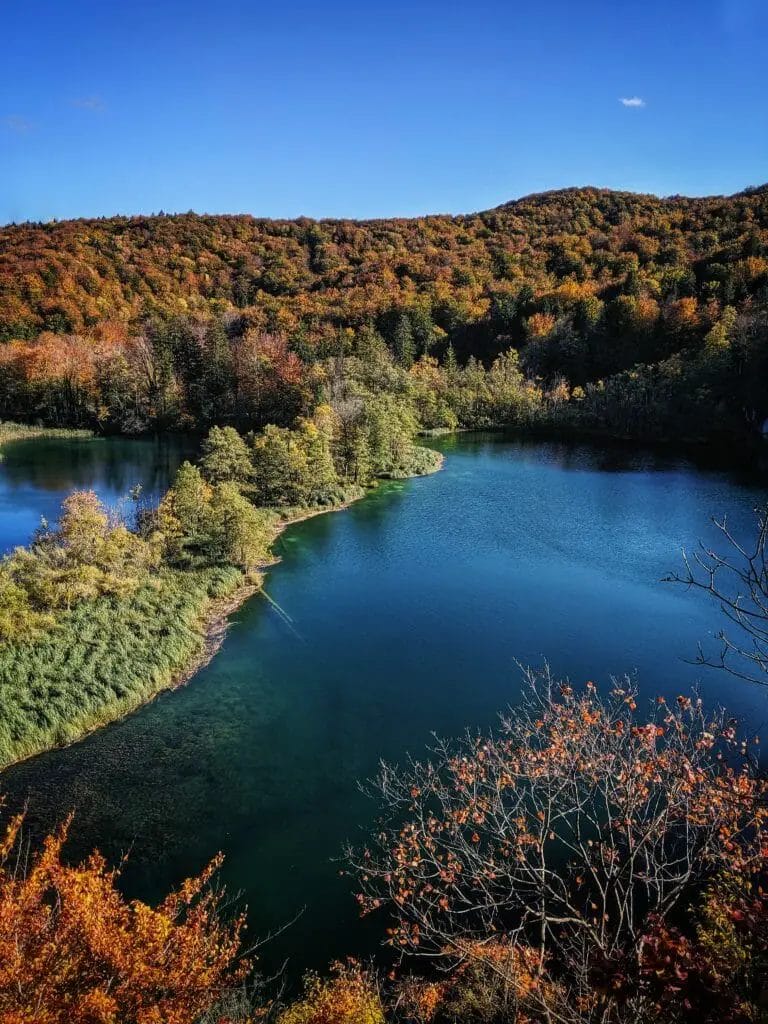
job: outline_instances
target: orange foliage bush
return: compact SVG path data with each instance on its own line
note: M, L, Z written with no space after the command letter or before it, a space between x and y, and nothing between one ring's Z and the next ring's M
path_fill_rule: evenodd
M67 834L67 825L47 839L27 870L22 870L19 839L23 816L12 819L0 844L0 1024L188 1024L215 1002L223 989L242 980L249 965L239 955L243 916L226 925L220 917L222 894L208 886L222 859L217 857L200 876L187 881L155 909L137 901L127 902L116 888L117 874L97 852L75 867L63 863L62 850Z
M589 681L581 693L545 672L527 674L529 688L520 705L501 719L501 730L487 736L468 734L458 743L437 742L428 760L399 767L384 765L373 789L381 799L382 819L369 847L348 853L360 883L359 903L365 914L387 906L394 918L388 931L390 945L404 952L442 959L454 968L447 996L456 1020L477 1019L455 1007L467 999L484 1008L478 1020L496 1021L499 1006L514 1006L538 1019L610 1020L646 990L642 950L654 933L667 946L673 921L704 883L726 872L749 880L764 874L768 840L768 782L758 775L732 723L724 714L707 717L698 698L658 699L646 718L638 716L635 690L617 684L604 699ZM766 909L761 889L748 900L731 904L734 921L761 921ZM722 978L735 973L717 962Z
M555 318L551 314L545 313L535 313L528 319L528 331L531 337L538 338L546 337L553 329L555 325Z
M322 980L313 975L306 980L306 996L279 1015L278 1024L385 1024L384 1013L374 979L353 960L345 964L334 964L335 976L329 980Z

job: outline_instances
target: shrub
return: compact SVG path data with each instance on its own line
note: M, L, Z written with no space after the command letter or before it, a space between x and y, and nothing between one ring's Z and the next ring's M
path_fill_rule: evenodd
M345 965L336 965L333 978L324 981L313 974L306 979L304 997L279 1015L277 1024L385 1024L384 1012L376 984L371 975L351 960Z
M136 1024L188 1024L217 1000L223 989L240 982L249 966L239 958L240 938L244 922L242 915L227 925L221 917L224 894L208 885L222 860L219 855L200 876L188 880L154 909L140 902L126 902L116 887L117 875L97 852L78 866L69 866L61 859L67 828L49 836L26 870L19 868L19 837L23 818L12 819L0 844L0 1024L116 1024L119 1020Z
M764 870L768 846L768 781L757 778L730 721L722 714L707 718L699 700L682 696L670 705L661 698L647 718L638 718L635 690L619 684L603 699L590 682L582 693L544 673L528 673L529 692L521 705L503 717L497 734L467 735L457 743L439 742L429 759L399 768L385 765L373 788L382 804L383 818L369 847L348 853L362 888L358 898L364 913L387 907L394 917L388 940L396 949L458 965L479 964L487 975L489 944L508 953L509 965L532 953L543 984L532 991L541 1012L551 1016L558 978L576 998L581 1019L613 1019L611 1007L626 1006L642 991L643 947L651 932L670 923L705 882L726 870L749 878Z

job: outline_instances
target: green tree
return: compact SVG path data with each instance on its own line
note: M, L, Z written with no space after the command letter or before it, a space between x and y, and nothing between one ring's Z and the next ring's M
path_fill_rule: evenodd
M409 318L413 340L413 351L411 355L411 362L417 356L428 355L436 341L436 332L429 307L418 305L409 310Z
M393 346L396 359L401 366L408 370L413 363L415 356L415 348L413 332L410 320L406 313L401 313L396 323L393 334Z
M95 564L109 530L109 515L94 491L75 491L63 501L63 511L57 529L46 537L50 544L61 544L72 561L90 564Z
M166 554L171 560L187 561L193 558L196 552L205 547L209 539L211 489L197 467L186 461L179 467L173 484L159 505L154 524L162 537Z
M298 433L297 442L303 450L305 473L304 481L305 501L310 505L322 505L332 503L337 496L338 488L338 478L333 460L330 435L309 419L301 423Z
M306 455L297 443L294 431L269 424L262 433L253 438L253 457L255 489L259 503L269 506L294 506L303 504L306 496Z
M458 370L458 365L454 348L452 343L449 343L445 356L444 365L447 380L451 385L454 381Z
M371 325L364 325L357 333L355 339L355 354L365 367L391 365L392 358L383 337Z
M268 559L270 545L274 535L276 516L269 510L257 508L243 496L233 483L221 483L214 488L211 502L210 551L217 561L226 561L248 572Z
M383 393L376 395L371 395L366 398L364 409L364 420L373 476L399 475L408 469L413 448L413 440L418 430L418 423L410 403L390 394Z
M204 341L204 369L201 393L201 413L207 422L224 417L231 411L232 399L234 389L233 360L230 343L221 317L212 317L207 326Z
M202 456L200 464L203 475L207 481L213 484L229 482L245 485L253 476L253 466L250 450L246 442L234 428L229 426L223 427L213 426L202 444Z

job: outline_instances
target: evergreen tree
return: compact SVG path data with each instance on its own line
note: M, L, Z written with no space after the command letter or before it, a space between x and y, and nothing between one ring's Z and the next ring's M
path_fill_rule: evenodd
M200 464L205 479L214 484L226 482L232 482L243 485L253 477L253 467L250 450L245 441L233 427L221 427L213 426L202 445L202 458Z
M415 349L413 333L410 320L407 314L402 313L397 320L393 336L393 344L395 356L399 364L407 370L413 365L415 355Z
M202 381L200 406L203 419L207 422L226 419L231 413L234 388L233 371L233 358L228 336L221 317L214 317L208 324L204 341L204 371Z
M409 311L409 319L412 332L415 357L427 356L432 349L435 339L435 328L429 308L418 306Z
M458 365L453 344L449 343L445 356L444 363L446 375L449 384L456 380L458 369Z

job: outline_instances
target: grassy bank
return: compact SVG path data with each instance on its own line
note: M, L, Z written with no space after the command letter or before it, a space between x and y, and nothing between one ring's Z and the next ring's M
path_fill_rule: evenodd
M50 438L87 438L93 436L93 432L89 430L49 428L18 423L0 421L0 446L5 443L17 440L24 440L43 437Z
M213 566L180 568L165 566L152 574L139 588L123 596L114 594L76 603L70 611L56 611L51 623L35 629L30 639L18 638L0 645L0 769L41 752L77 741L94 730L122 718L156 696L161 691L184 683L215 654L225 635L228 617L259 587L261 575L224 563ZM366 494L366 488L349 483L331 504L276 508L263 564L271 564L270 544L287 526L306 518L343 509ZM411 462L390 475L403 478L434 472L442 466L443 456L427 448L414 448Z
M48 749L75 741L96 728L115 721L182 679L205 655L207 638L214 621L221 616L217 607L244 587L245 577L237 568L227 567L188 572L164 570L128 598L112 596L82 603L60 617L56 625L31 641L0 645L0 768Z

